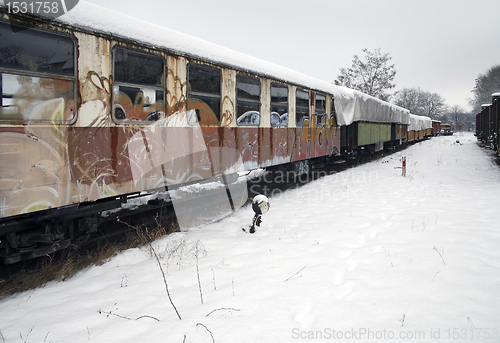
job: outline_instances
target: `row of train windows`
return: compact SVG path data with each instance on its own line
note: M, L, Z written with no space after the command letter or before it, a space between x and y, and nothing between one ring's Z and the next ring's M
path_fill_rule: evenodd
M48 121L58 123L67 123L74 121L74 101L76 93L75 43L71 38L28 29L21 29L0 22L0 91L1 95L0 120L19 121ZM113 55L113 67L114 79L112 116L117 123L143 123L154 122L165 116L165 61L161 56L134 51L122 48L115 48ZM222 78L221 69L194 63L188 63L187 110L194 110L201 125L219 125L221 121L221 90ZM261 83L259 78L238 73L236 80L236 123L242 126L261 126ZM270 87L271 103L271 127L288 127L288 86L277 82L272 82ZM309 119L310 92L299 88L296 92L296 125L302 127L305 120ZM317 122L321 123L326 113L326 95L316 94L315 99Z
M188 110L196 108L201 124L219 123L220 119L221 79L221 69L193 63L189 63L188 68ZM261 83L259 78L242 74L238 74L236 78L236 112L237 124L243 126L259 126L261 122L260 108L261 104ZM288 85L271 81L270 90L271 127L288 127ZM309 119L310 113L310 91L298 88L296 92L296 125L302 127L305 121ZM315 103L317 123L321 124L326 114L326 106L327 96L320 94L315 94ZM200 106L201 102L207 106Z

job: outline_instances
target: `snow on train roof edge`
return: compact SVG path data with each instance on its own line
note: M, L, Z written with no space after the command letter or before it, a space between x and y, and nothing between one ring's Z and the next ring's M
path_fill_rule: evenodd
M339 125L348 125L355 121L369 121L409 123L409 111L405 109L351 89L337 86L332 83L317 79L285 67L253 57L183 33L93 4L81 0L75 8L55 20L88 30L110 34L156 47L161 47L173 52L183 55L188 55L217 64L222 64L295 84L304 86L331 94L335 97L335 106ZM371 112L365 110L376 103L387 111ZM390 113L390 115L383 115L383 113Z
M308 86L321 90L326 90L329 84L325 81L319 80L276 64L270 63L207 41L152 23L90 3L81 0L76 7L56 20L85 29L109 34L150 45L167 49L176 53L187 55L214 63L236 67L249 71Z

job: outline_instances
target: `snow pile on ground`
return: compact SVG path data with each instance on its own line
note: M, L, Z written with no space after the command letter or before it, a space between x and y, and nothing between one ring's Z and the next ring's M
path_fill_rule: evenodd
M156 259L147 248L129 250L101 266L92 267L66 282L48 284L45 288L12 296L0 302L0 329L2 342L232 342L284 342L330 340L364 342L399 340L421 342L498 342L500 338L500 222L497 215L500 202L500 171L489 152L478 148L474 135L467 133L446 137L436 137L371 163L323 178L304 186L270 198L271 208L263 217L261 228L252 236L241 231L250 221L254 213L249 206L218 222L168 236L153 245L165 273L170 295L182 320L177 315L168 298L164 281ZM407 177L401 177L401 156L407 156Z

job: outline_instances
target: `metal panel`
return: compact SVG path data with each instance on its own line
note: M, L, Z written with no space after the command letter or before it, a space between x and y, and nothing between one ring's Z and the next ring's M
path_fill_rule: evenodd
M359 122L358 125L358 146L362 146L372 144L371 129L371 123Z
M380 129L380 134L379 139L380 137L380 142L387 142L391 141L391 124L378 124L378 125Z
M362 146L367 145L383 142L391 141L391 124L368 123L364 122L358 122L358 146Z
M380 142L380 126L377 124L372 123L368 126L370 126L370 143L368 144L374 144Z

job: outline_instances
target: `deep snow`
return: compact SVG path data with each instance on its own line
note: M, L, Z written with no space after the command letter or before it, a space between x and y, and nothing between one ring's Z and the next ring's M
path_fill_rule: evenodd
M182 318L178 318L168 299L161 272L155 259L146 248L128 250L100 266L91 267L66 282L51 283L40 289L8 297L0 302L0 342L230 342L292 342L324 340L366 342L397 340L412 342L500 342L500 169L493 161L491 152L480 149L471 133L434 138L373 162L326 177L270 198L270 211L264 215L261 227L253 236L241 230L254 216L249 205L222 220L168 236L153 244L165 271L171 297ZM401 156L407 156L407 177L401 177ZM201 305L198 274L204 299Z

